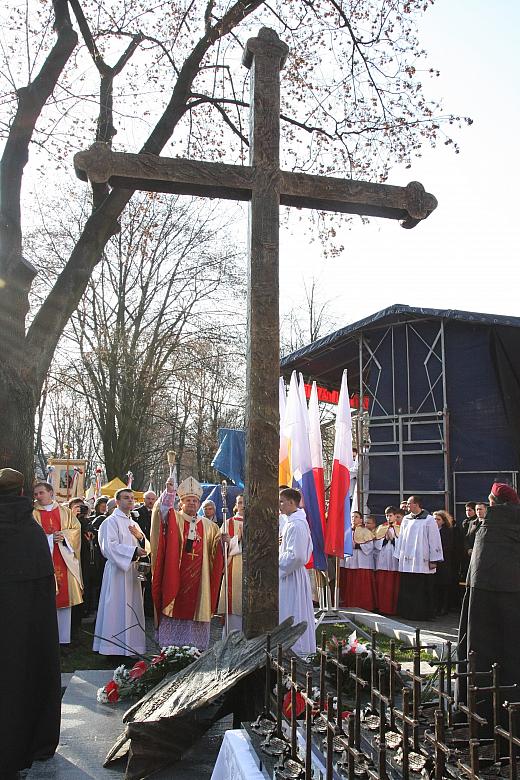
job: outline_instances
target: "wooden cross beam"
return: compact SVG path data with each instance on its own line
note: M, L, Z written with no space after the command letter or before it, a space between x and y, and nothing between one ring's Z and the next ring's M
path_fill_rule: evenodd
M107 182L116 187L250 201L249 231L246 444L246 521L244 532L243 626L246 637L268 633L278 622L278 465L279 431L278 382L279 370L279 205L285 205L402 220L403 227L412 228L435 209L437 202L417 181L402 187L282 171L279 164L280 114L280 73L289 49L270 28L262 28L256 37L247 41L242 62L251 72L250 147L250 166L241 166L176 158L164 158L148 154L129 154L113 152L104 144L96 144L89 150L75 155L74 164L78 176L93 183Z

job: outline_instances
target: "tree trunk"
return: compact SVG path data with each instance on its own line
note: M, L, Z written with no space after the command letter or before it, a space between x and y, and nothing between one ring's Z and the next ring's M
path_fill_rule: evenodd
M33 382L24 378L18 368L4 361L0 365L0 408L2 412L2 419L0 441L0 468L9 467L21 471L25 478L25 492L30 495L34 477L34 459L33 455L34 435L34 424L37 406L35 387Z

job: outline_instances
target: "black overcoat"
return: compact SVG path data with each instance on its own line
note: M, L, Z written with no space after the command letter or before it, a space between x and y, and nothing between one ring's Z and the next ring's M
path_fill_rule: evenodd
M518 652L520 644L520 505L512 504L492 505L475 535L460 623L458 655L460 659L466 658L469 651L474 652L477 671L489 672L493 663L499 663L500 682L506 685L517 684L520 691L520 666ZM480 714L491 720L491 697L482 695L479 707ZM459 690L459 699L466 700L466 689L463 680ZM519 700L517 695L509 699Z
M0 496L0 537L2 541L2 556L0 566L0 612L2 619L0 638L1 677L0 684L0 777L30 766L34 759L44 759L53 755L59 740L61 697L60 657L55 596L55 579L51 555L45 534L32 515L32 502L24 496Z

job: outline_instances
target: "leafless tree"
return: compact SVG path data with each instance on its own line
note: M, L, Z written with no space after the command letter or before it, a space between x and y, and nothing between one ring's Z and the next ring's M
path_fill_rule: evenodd
M0 431L0 465L18 466L31 478L35 413L55 349L71 316L77 308L109 241L120 232L119 221L132 196L131 190L94 185L88 217L60 273L26 324L30 292L37 269L23 258L22 209L34 211L34 203L22 198L22 182L33 143L30 171L43 166L47 177L36 188L41 203L52 176L58 175L71 150L85 147L92 139L112 145L117 130L118 143L128 149L159 155L174 140L174 153L244 159L247 149L248 82L239 64L241 43L260 23L274 26L292 47L283 87L284 166L323 173L349 170L353 176L385 179L392 161L409 161L425 141L434 145L439 137L452 144L441 129L444 122L456 123L457 117L443 116L440 106L423 95L426 62L415 32L415 20L429 4L423 0L364 0L351 4L330 0L298 0L294 2L253 0L152 3L148 0L101 2L97 0L53 0L52 6L31 0L26 4L12 7L2 20L7 42L1 70L5 144L0 164L0 404L5 421Z
M123 217L119 234L108 242L103 263L94 271L84 295L67 328L60 353L78 357L69 361L69 374L83 395L85 405L100 437L107 476L123 475L130 469L141 484L150 465L147 453L158 393L171 393L173 381L178 383L184 374L190 374L190 384L198 389L199 402L189 401L190 415L199 404L199 429L204 425L208 401L215 404L215 396L206 392L213 381L201 356L213 353L213 361L217 368L224 339L220 337L215 315L230 305L232 294L239 297L243 282L237 259L238 252L226 237L227 225L215 210L181 198L142 195L133 200ZM170 394L165 403L173 402Z
M325 289L318 279L314 277L308 282L304 282L304 291L305 301L293 307L282 315L281 326L281 355L286 355L308 344L313 343L340 326L333 312L334 296L330 294L330 290Z

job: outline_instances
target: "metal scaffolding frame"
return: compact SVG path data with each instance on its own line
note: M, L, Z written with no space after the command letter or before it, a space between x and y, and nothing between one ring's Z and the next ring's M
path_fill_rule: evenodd
M447 409L444 331L444 320L414 319L391 324L382 328L362 330L357 334L358 352L360 409L363 409L363 400L366 395L369 399L369 414L370 446L369 451L362 454L360 461L361 473L366 469L365 458L390 457L394 456L398 459L399 479L399 490L369 490L370 494L396 495L400 499L418 490L417 486L406 484L405 463L407 458L420 455L442 458L442 480L441 489L424 491L432 495L437 494L444 497L444 506L449 510L450 496L449 463L449 414ZM403 328L405 332L405 352L406 408L402 407L402 398L396 401L396 331ZM425 352L423 363L423 392L417 395L413 378L420 369L416 362L411 371L410 354L415 342L421 345ZM382 385L388 386L387 371L391 371L391 402L389 406L388 393L382 398ZM390 339L391 361L380 359L382 351L387 348L387 339ZM428 328L420 327L423 322L428 322ZM435 437L425 433L435 431Z

